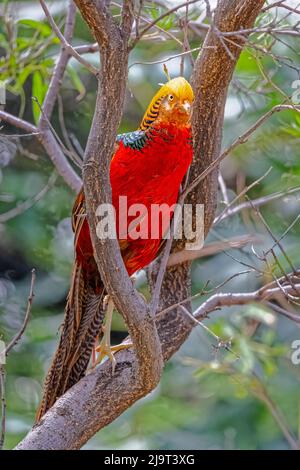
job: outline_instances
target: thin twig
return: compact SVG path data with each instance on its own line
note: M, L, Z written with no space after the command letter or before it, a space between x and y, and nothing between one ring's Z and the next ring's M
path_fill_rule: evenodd
M191 0L186 2L185 2L174 7L168 10L153 21L145 28L139 34L132 42L130 47L133 49L139 40L154 26L163 19L179 9L196 3L200 0Z
M97 77L98 77L99 71L80 55L68 42L56 24L44 0L40 0L40 3L51 26L53 30L65 48L66 48L70 55L71 55L79 62L88 69L91 73Z
M199 320L203 320L205 318L211 313L217 309L225 306L227 307L235 305L244 305L253 302L264 302L273 298L277 296L281 291L279 287L276 287L268 289L261 288L256 291L244 293L219 293L214 295L198 307L194 313L195 318ZM294 291L294 286L288 285L290 286L286 286L286 291L290 292ZM299 282L296 286L296 288L300 288Z
M226 214L234 204L250 190L254 187L258 185L264 179L269 175L272 170L272 166L267 171L266 173L249 185L244 188L227 206L223 211L218 215L214 221L214 225L218 224L222 218L226 217Z
M4 449L3 448L5 438L6 428L6 402L5 383L6 379L5 368L4 364L0 363L0 394L1 406L1 410L0 441L0 450ZM1 351L0 352L4 357L4 353Z
M4 351L0 351L0 355L1 355L4 361L10 352L18 342L22 336L27 326L30 316L32 304L34 296L34 289L36 277L35 273L35 269L32 269L31 274L31 281L30 288L24 320L20 330L19 331L5 348ZM6 429L6 407L5 384L6 377L5 370L5 364L0 362L0 389L1 411L1 415L0 446L0 450L2 450L4 444Z
M199 46L199 47L194 48L177 54L169 56L169 57L162 59L154 61L150 61L146 62L147 61L139 62L135 62L131 64L130 63L129 69L134 66L139 65L153 65L167 62L179 57L181 57L191 53L195 51L199 51L202 50L203 46Z
M220 190L222 194L223 200L223 201L227 207L228 203L229 205L229 200L227 192L226 184L224 179L221 173L222 172L219 172L218 177L218 181Z
M292 110L296 111L300 113L300 106L286 105L276 105L270 110L262 116L244 133L240 136L225 150L193 181L183 193L184 197L185 197L207 176L219 165L221 161L225 159L236 147L247 142L250 136L268 119L274 114L281 111L288 110Z
M87 44L76 46L73 49L79 54L85 54L99 52L99 47L98 43L93 43L95 44Z
M214 222L215 224L217 220L221 221L238 213L246 209L250 209L252 206L256 207L260 207L274 201L282 199L287 196L296 193L300 191L300 187L296 187L285 191L275 193L252 200L251 199L251 204L249 201L245 201L238 205L229 209L219 219L219 216L216 217ZM281 236L283 237L286 235L284 234Z
M244 247L250 243L257 241L258 237L251 235L246 235L242 236L234 237L229 240L207 243L204 247L199 250L183 250L176 252L171 253L168 260L167 267L175 266L175 265L205 257L211 256L229 249L238 248Z
M5 349L5 355L7 356L12 349L18 342L21 338L26 328L30 318L31 310L34 297L34 290L36 278L36 274L35 269L32 269L31 274L31 281L29 294L27 304L27 306L24 319L21 329L19 331L9 343Z
M38 128L42 129L46 127L45 116L50 120L57 97L59 89L62 83L64 75L70 56L69 52L64 46L61 42L61 48L58 59L55 65L51 78L47 92L43 104L44 116L41 112ZM66 18L66 22L64 32L64 36L67 42L71 42L75 25L76 11L76 7L72 0L69 3Z
M36 194L32 197L21 203L12 209L4 213L0 214L0 223L4 223L22 214L26 211L31 208L46 195L49 190L53 187L56 182L58 176L55 171L50 177L46 185Z
M60 147L57 143L50 130L42 132L36 127L30 123L12 115L4 111L0 110L0 119L2 119L9 124L33 134L36 136L43 146L58 172L69 186L71 188L77 192L82 186L82 182L80 178L66 159L65 156Z
M300 315L294 314L272 302L268 301L264 303L268 306L273 310L285 316L291 320L298 324L300 324Z
M63 100L61 94L59 93L57 97L58 103L58 115L61 131L64 139L69 151L69 156L73 155L71 156L72 160L80 169L82 166L82 160L77 153L73 146L68 133L65 122L64 115L64 111Z

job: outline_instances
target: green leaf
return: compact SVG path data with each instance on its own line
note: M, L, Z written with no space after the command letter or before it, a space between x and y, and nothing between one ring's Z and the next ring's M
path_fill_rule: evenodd
M20 88L23 87L23 86L27 79L30 74L32 74L37 67L38 66L28 65L27 67L23 68L23 69L19 75L17 80L17 84Z
M35 71L33 74L32 79L32 97L37 99L38 103L34 100L33 99L32 106L32 110L35 123L38 124L38 123L40 116L40 110L39 105L42 106L44 98L46 93L46 89L47 89L42 75L39 71Z
M24 20L19 20L18 24L38 31L43 37L47 37L51 35L52 33L52 31L49 25L35 20L27 19L22 19Z
M74 87L79 93L79 94L76 98L77 101L79 101L85 96L86 92L85 86L84 85L80 78L80 77L76 70L72 66L68 66L67 70L72 83Z

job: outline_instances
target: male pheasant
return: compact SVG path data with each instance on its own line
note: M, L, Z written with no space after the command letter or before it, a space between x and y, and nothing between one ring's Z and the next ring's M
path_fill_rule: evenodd
M116 225L119 230L120 218L124 216L119 209L120 196L127 196L127 208L135 204L142 204L149 212L154 205L164 205L172 208L177 201L182 181L192 160L192 141L190 119L192 103L194 98L191 86L183 77L177 77L163 84L152 100L137 131L122 134L117 137L116 148L110 167L110 175L113 205L116 211ZM88 224L85 214L85 197L82 189L75 200L72 216L72 224L75 236L75 259L71 282L59 344L45 382L43 398L36 419L41 418L60 396L83 377L88 366L93 348L97 337L102 335L102 325L105 314L103 306L105 290L95 262ZM130 215L127 219L127 235L119 237L120 247L124 263L130 276L153 261L159 253L164 233L168 229L165 222L160 222L158 228L148 223L148 237L136 235L137 224L132 224L134 217ZM173 211L169 210L167 218L167 225L169 226ZM153 228L157 228L155 236L151 234Z

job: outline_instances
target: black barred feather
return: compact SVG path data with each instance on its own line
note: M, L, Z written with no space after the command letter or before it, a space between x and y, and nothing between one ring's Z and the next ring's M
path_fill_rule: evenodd
M102 335L102 326L104 318L103 302L104 294L104 288L99 289L99 281L96 293L94 288L85 277L80 266L75 262L71 286L65 311L65 316L61 331L60 341L49 371L45 380L43 397L37 415L36 420L38 421L55 402L63 394L76 383L85 375L96 339Z
M146 115L144 117L140 126L140 130L144 131L148 129L158 117L159 111L159 107L164 96L161 96L157 98L157 99L149 108L147 111Z

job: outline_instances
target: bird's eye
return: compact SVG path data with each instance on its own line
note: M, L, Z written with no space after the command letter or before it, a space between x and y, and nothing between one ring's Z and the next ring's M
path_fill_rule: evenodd
M169 101L173 101L174 99L174 97L171 93L169 96Z

